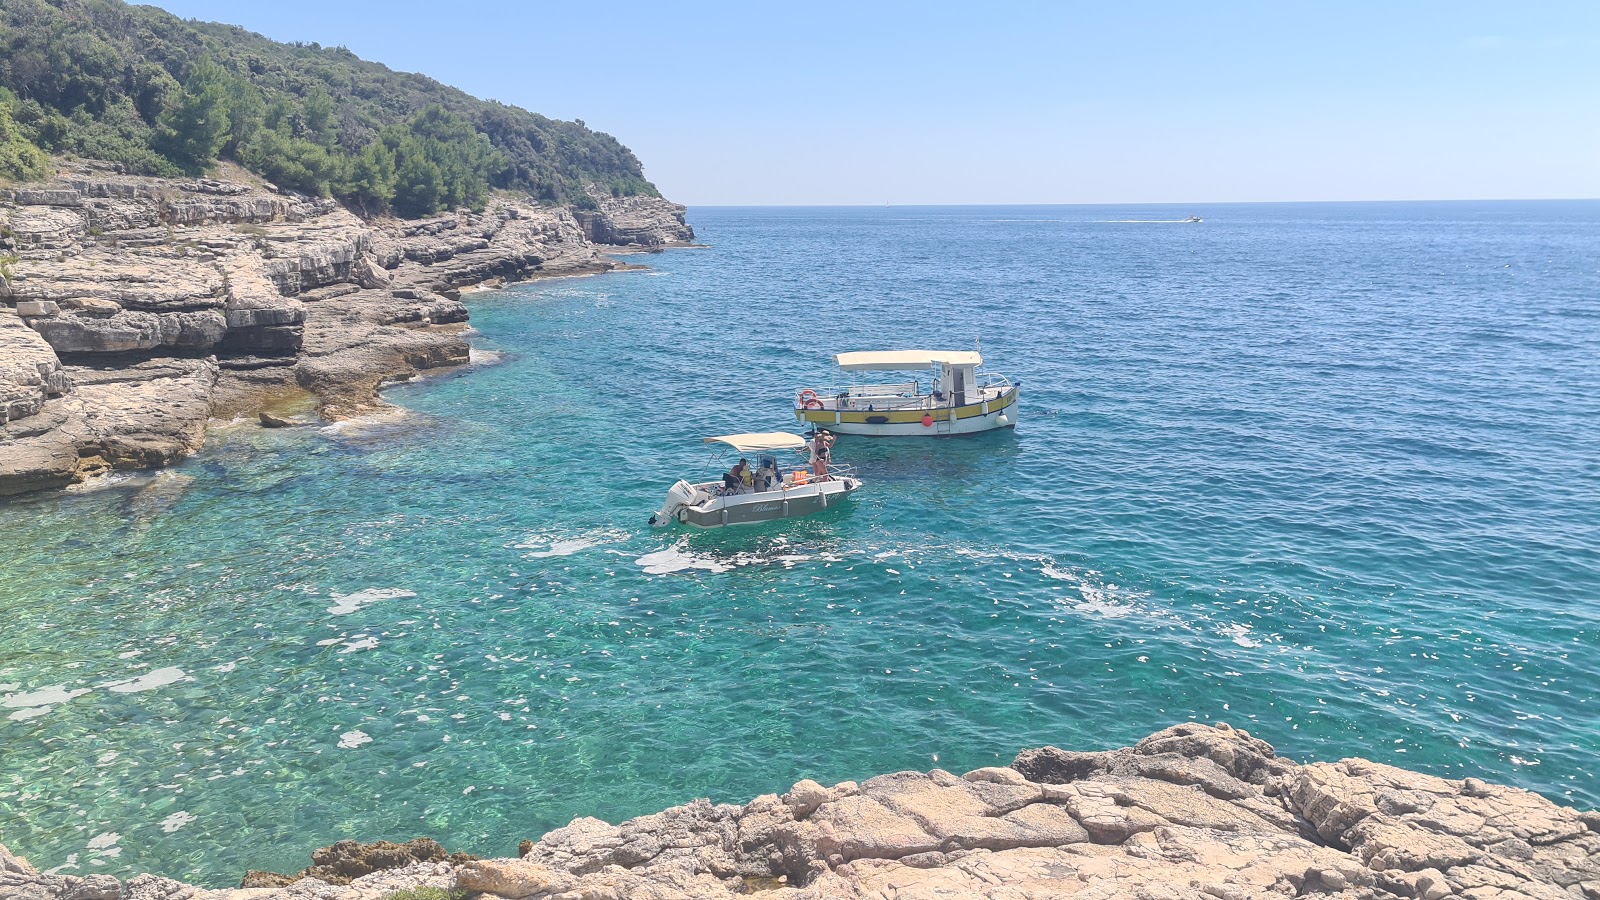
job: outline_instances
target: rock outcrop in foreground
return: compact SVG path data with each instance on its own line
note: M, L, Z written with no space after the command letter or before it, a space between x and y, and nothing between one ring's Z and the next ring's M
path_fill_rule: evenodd
M1558 806L1536 794L1473 780L1451 781L1357 759L1300 765L1278 758L1269 744L1224 725L1183 724L1158 732L1129 749L1083 753L1047 748L1022 752L1010 768L984 768L966 774L905 772L827 787L804 780L783 795L764 795L743 806L696 802L616 825L585 817L523 846L521 859L451 861L433 855L336 886L312 877L277 887L206 891L147 874L121 884L108 876L48 876L0 850L0 899L13 900L378 900L400 890L430 886L469 896L523 900L684 900L754 894L799 900L831 898L1114 898L1220 900L1298 896L1357 898L1600 900L1600 815Z
M46 184L0 190L0 495L61 486L110 469L166 466L201 446L210 416L253 413L277 400L312 398L325 419L349 418L377 407L377 386L434 367L467 362L465 288L546 276L596 273L620 267L602 248L649 249L692 241L682 207L658 198L616 198L594 190L592 209L577 212L501 195L480 213L463 210L423 221L364 220L331 201L283 193L242 174L235 180L169 180L118 175L101 165L82 163Z

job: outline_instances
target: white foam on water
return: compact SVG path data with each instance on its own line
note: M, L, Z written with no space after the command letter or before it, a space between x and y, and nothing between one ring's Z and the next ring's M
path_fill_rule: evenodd
M92 476L81 482L67 486L62 490L67 493L80 494L92 493L129 484L134 484L152 481L154 476L148 473L132 472L109 472L102 475Z
M732 566L709 559L689 555L675 548L668 549L645 555L635 560L645 574L662 575L685 571L700 570L716 573L721 573L731 570Z
M0 705L8 708L54 706L91 692L90 688L71 689L64 685L56 685L25 693L12 693L0 698Z
M327 611L334 615L345 615L354 613L369 605L386 600L413 597L417 596L415 592L403 589L375 588L363 590L348 594L331 593L336 605L328 607Z
M1078 611L1102 616L1106 618L1121 618L1132 614L1132 607L1113 604L1102 599L1087 600L1074 604L1073 608Z
M513 546L517 549L531 550L522 558L548 558L569 556L597 546L625 541L629 536L627 532L611 529L600 529L582 533L574 537L549 534L539 534L531 535Z
M469 347L469 365L476 366L497 364L503 357L503 351L498 351Z
M316 646L321 647L330 646L342 643L345 639L341 637L342 638L330 638L322 640L316 642Z
M101 851L109 849L118 844L121 838L121 834L114 832L105 832L92 837L87 844L87 849L94 851Z
M196 820L197 817L190 813L182 811L177 811L166 817L160 824L161 830L165 833L172 833L177 831L187 824Z
M557 540L550 542L547 549L534 551L522 555L526 558L542 558L566 556L572 555L595 546L597 542L590 540L579 538L566 540ZM531 545L519 544L518 547L525 548Z
M360 431L365 428L392 425L404 420L410 415L409 411L399 407L391 407L366 415L331 423L318 429L321 433L331 436L338 436Z
M49 705L36 707L20 709L9 714L8 719L12 721L24 721L44 715L52 711L54 707Z
M192 680L178 667L164 667L133 678L103 683L99 686L116 693L128 693L148 691L185 680Z
M44 870L43 874L50 875L57 875L69 869L74 870L80 869L79 860L79 854L75 853L71 853L66 857L66 861L59 865L50 869Z
M340 652L341 654L376 648L379 644L378 638L370 636L357 636L350 642L345 644L344 648Z
M1243 624L1233 624L1219 628L1219 634L1230 638L1234 644L1247 648L1256 648L1262 646L1262 641L1250 637L1250 626Z
M358 730L353 730L341 734L340 739L337 746L342 749L355 749L374 740L367 734Z

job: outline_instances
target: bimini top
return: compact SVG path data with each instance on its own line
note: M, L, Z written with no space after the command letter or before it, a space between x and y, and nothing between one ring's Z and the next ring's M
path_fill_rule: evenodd
M751 433L707 437L703 441L708 444L719 443L725 444L740 452L756 452L789 449L800 451L807 446L806 440L800 436L781 432Z
M905 370L926 368L936 364L951 366L976 366L982 363L980 353L972 351L897 350L893 351L868 351L839 353L834 356L835 363L842 369L849 371L876 370Z

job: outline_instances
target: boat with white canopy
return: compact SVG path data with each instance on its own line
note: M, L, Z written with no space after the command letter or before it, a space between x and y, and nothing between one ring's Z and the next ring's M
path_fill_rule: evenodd
M968 434L1015 426L1020 382L1012 383L1003 375L977 371L984 361L978 351L897 350L838 353L832 358L843 372L918 372L910 381L854 383L841 387L808 388L797 392L794 401L795 418L802 423L843 434L882 436L932 436Z
M765 522L807 516L843 502L862 485L852 467L829 465L827 475L816 478L807 460L808 442L800 436L782 432L768 432L706 437L703 442L717 448L719 461L726 461L730 449L750 462L750 479L746 481L730 472L720 480L696 484L680 479L670 488L662 506L650 519L650 525L664 526L677 522L704 528ZM793 453L803 454L795 464Z

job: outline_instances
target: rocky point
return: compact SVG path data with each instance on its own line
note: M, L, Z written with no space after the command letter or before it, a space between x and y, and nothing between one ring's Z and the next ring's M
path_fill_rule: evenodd
M520 900L696 900L757 894L796 900L919 900L923 898L1209 900L1299 897L1435 900L1600 900L1600 814L1562 807L1536 794L1475 779L1450 780L1358 759L1300 765L1277 756L1270 745L1230 726L1189 723L1162 730L1127 749L1073 753L1052 747L1023 751L1009 768L896 773L827 787L809 780L740 805L695 802L615 825L584 817L521 846L520 858L478 859L450 855L431 841L402 845L341 843L321 851L299 876L251 876L243 889L205 890L165 878L47 875L0 847L0 900L382 900L399 891L433 887L442 895Z
M0 495L59 487L111 469L165 467L202 446L212 416L255 415L265 406L305 400L327 419L349 418L375 409L381 383L469 360L462 290L532 278L604 272L624 265L603 252L682 245L694 239L682 207L656 197L617 198L596 190L583 210L540 205L524 197L498 195L480 212L461 210L425 220L364 219L332 201L281 192L236 168L224 179L171 180L120 175L109 165L76 162L49 183L0 190Z

